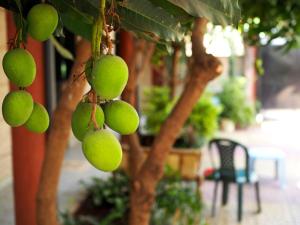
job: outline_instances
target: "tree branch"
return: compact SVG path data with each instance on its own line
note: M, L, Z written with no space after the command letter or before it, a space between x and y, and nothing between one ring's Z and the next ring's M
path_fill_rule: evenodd
M144 40L139 39L135 41L135 45L134 50L129 62L129 77L128 82L124 91L122 95L122 99L135 106L135 101L136 89L138 81L139 74L145 70L145 65L149 64L150 59L153 53L155 47L154 43L148 43ZM135 133L126 137L125 140L129 144L130 148L129 155L129 166L131 177L135 177L136 173L138 172L142 162L143 154L138 135Z
M73 76L70 76L68 83L62 93L62 96L54 113L47 141L45 156L42 168L37 197L37 225L58 225L57 216L56 200L57 198L57 190L61 168L70 133L71 123L71 115L82 96L86 81L85 79L77 79L73 83ZM91 55L91 47L89 42L83 39L77 43L76 50L76 56L74 64L72 68L71 74L80 74L84 69L84 65Z
M150 151L149 155L136 176L133 182L131 196L131 202L130 225L146 225L150 218L150 213L154 200L156 184L163 175L163 171L167 156L171 149L174 142L185 122L204 90L209 81L221 74L221 62L214 57L205 53L205 49L203 45L203 37L207 22L203 21L203 19L197 19L195 25L192 38L193 44L193 54L189 80L188 80L184 91L170 115L161 127L159 134L156 137L153 145Z
M180 54L180 46L176 45L174 45L173 48L172 66L171 76L169 80L170 94L171 99L173 99L175 97L176 93L177 79L179 67L178 62L179 64Z

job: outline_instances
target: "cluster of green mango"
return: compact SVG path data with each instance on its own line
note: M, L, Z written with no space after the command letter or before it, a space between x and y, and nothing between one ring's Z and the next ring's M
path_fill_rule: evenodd
M120 100L115 100L123 91L128 80L128 69L127 65L122 58L112 55L103 55L97 59L91 59L87 62L85 71L87 80L97 95L98 104L96 105L95 118L98 128L91 122L91 117L94 105L88 99L80 102L77 106L72 117L72 129L75 136L78 140L82 142L82 146L83 152L88 161L96 168L103 171L112 171L118 168L122 160L122 148L117 138L109 131L104 127L106 126L122 135L127 135L135 132L139 124L139 117L135 109L131 105L124 101Z
M13 91L7 94L3 100L2 109L3 118L11 127L16 127L24 125L27 129L33 132L41 133L46 131L49 125L49 116L44 106L37 102L34 102L30 93L24 89L32 84L36 75L36 64L33 57L30 52L22 48L14 46L14 48L8 51L4 56L2 63L4 71L9 80L19 88L19 90ZM32 38L39 41L43 41L49 38L56 28L58 21L58 14L55 8L48 4L38 4L31 8L27 16L27 28L28 32Z
M113 171L118 167L122 159L122 151L121 146L117 138L104 127L107 126L122 135L126 135L135 132L139 124L139 118L137 113L131 105L121 100L115 100L123 91L128 80L128 67L122 58L112 55L104 55L96 59L90 59L86 64L85 73L88 81L97 96L97 105L89 99L83 99L78 105L73 113L71 122L73 132L76 138L82 142L82 146L83 152L89 162L98 169L105 171ZM31 131L38 132L42 132L46 131L49 125L49 117L47 111L41 104L34 102L31 95L24 89L33 83L36 75L36 65L33 57L28 51L22 48L16 47L5 54L2 62L4 71L10 81L20 88L19 90L11 92L5 97L2 106L2 111L4 119L10 126L15 127L23 125ZM28 32L32 38L39 41L46 41L56 29L58 21L58 14L55 8L51 5L42 3L34 6L29 12L27 16L27 28ZM96 109L95 118L97 124L96 128L92 120L92 111Z

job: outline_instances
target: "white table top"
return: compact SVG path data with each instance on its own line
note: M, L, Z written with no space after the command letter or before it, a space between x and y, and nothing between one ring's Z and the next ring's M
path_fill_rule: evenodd
M248 153L249 151L249 155L251 158L268 159L281 159L285 157L285 152L280 149L275 148L271 147L250 147Z

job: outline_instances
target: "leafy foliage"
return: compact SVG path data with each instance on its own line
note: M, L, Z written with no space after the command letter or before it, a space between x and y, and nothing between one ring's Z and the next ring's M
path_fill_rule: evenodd
M295 47L300 47L300 38L299 34L300 28L300 2L297 0L266 0L262 1L258 0L243 0L245 1L240 1L243 14L242 19L241 30L243 31L244 37L248 44L253 45L269 44L272 40L278 37L284 38L286 42L285 46L287 51L288 50ZM261 42L261 38L265 38L267 41L263 43Z
M67 28L68 30L89 40L91 39L92 27L93 21L93 17L90 15L84 12L82 12L72 0L63 1L57 0L51 0L51 1L58 10L60 15L63 26Z
M224 82L223 86L223 90L217 95L223 108L223 110L221 114L221 118L225 118L230 119L237 124L243 127L249 125L253 122L255 111L255 106L247 102L247 98L245 90L246 81L244 77L230 77Z
M119 10L121 21L121 25L126 29L133 31L138 34L148 35L151 39L156 36L165 41L180 41L184 35L185 30L186 32L185 26L189 26L189 21L192 21L191 17L205 17L214 23L224 25L233 23L237 24L239 17L239 7L236 0L232 2L228 0L216 0L212 1L204 0L191 0L187 1L173 0L128 0L119 3Z
M144 93L145 97L144 101L145 103L142 114L146 117L145 130L150 134L157 134L159 131L162 124L166 119L170 113L175 103L171 101L169 95L170 97L170 91L168 87L151 87L153 88L146 89Z
M123 28L132 31L136 34L148 39L163 42L174 42L181 41L185 34L190 28L195 17L205 17L214 23L223 25L228 24L237 23L240 16L240 11L236 0L232 1L228 0L163 0L128 0L120 1L114 0L107 2L113 5L120 19L120 24L115 24L116 26L120 25ZM92 24L95 18L98 17L99 0L67 0L63 1L57 0L48 1L58 9L60 17L60 25L58 29L60 30L64 27L75 34L90 40L91 36ZM31 7L34 2L26 0L22 0L9 1L5 0L0 2L1 6L13 11L21 17L26 23L27 10ZM61 35L61 31L55 33ZM25 30L25 24L22 28Z
M219 24L224 26L233 23L238 24L240 16L240 12L237 0L221 0L217 1L205 0L188 0L190 1L182 0L167 0L170 2L185 10L186 12L195 17L204 17L215 24Z
M157 6L150 1L146 0L132 0L128 1L119 3L118 11L120 16L121 21L121 25L126 29L130 30L134 30L138 33L149 34L151 38L161 39L168 41L180 41L183 37L183 33L181 29L180 21L172 14L167 11L161 7Z
M185 130L192 129L193 133L189 135L185 135L189 133L184 131L183 136L187 143L193 146L200 146L204 145L206 141L213 137L218 129L218 119L221 112L222 108L214 104L213 98L211 94L205 93L194 107L192 112L189 117L185 125Z
M202 217L201 212L202 207L201 198L199 192L197 191L197 187L196 183L186 183L180 180L180 177L176 176L172 176L162 180L157 187L156 200L152 211L151 224L156 225L171 225L175 224L182 225L189 225L200 224L201 218Z
M193 110L185 124L183 128L180 136L176 143L176 147L201 147L207 140L213 136L218 128L218 117L221 112L221 108L214 104L211 94L206 93L198 102L195 106ZM168 116L177 100L171 101L169 97L169 87L154 87L145 91L145 104L143 112L146 118L145 128L148 133L153 134L157 134L162 124Z
M152 218L150 224L157 225L161 224L166 225L173 224L174 217L177 217L177 225L183 225L198 224L201 218L202 200L197 191L197 185L192 182L187 183L183 181L172 171L168 170L167 172L169 176L161 181L157 187L156 193L156 202L152 210ZM101 225L114 223L115 219L120 218L124 218L129 211L130 181L128 176L124 173L122 171L114 173L114 175L106 180L95 178L94 177L91 184L85 184L87 191L87 195L92 197L94 207L105 206L107 202L112 206L110 212L100 221L94 218L93 215L88 215L82 216L78 219L66 213L61 214L62 220L64 225L69 225L96 224ZM125 225L128 221L124 221Z

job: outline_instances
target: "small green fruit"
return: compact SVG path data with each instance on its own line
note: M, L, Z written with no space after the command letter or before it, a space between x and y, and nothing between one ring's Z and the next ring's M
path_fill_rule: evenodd
M58 14L56 9L52 6L48 4L41 3L36 5L31 8L29 12L27 17L28 25L28 31L32 38L33 38L39 41L46 41L55 30L57 26L58 22Z
M90 132L85 136L82 145L83 152L88 161L96 168L103 171L112 171L118 168L121 162L122 158L122 149L120 144L117 138L113 134L106 130L97 130L99 131Z
M29 118L25 124L25 127L29 130L33 132L39 133L43 133L44 132L48 129L49 125L49 116L47 111L44 107L44 106L40 104L35 102L34 105L33 110Z
M72 130L76 138L80 141L82 141L85 135L88 131L92 131L94 128L94 124L90 121L93 108L93 105L90 103L86 103L80 102L77 106L72 116L71 124L72 126ZM101 108L97 104L96 108L96 112L95 116L96 118L97 124L99 127L103 127L104 121L104 114Z
M4 71L9 80L13 83L19 87L26 87L30 85L31 85L35 78L36 74L36 65L33 56L26 50L20 48L16 48L7 52L4 57L2 63Z
M120 100L116 100L109 103L105 104L104 108L105 122L110 128L119 133L123 135L134 133L138 127L139 123L139 117L136 111L131 105L126 102Z
M17 91L14 91L7 94L3 100L2 109L3 118L10 126L15 127L23 125L29 118L32 112L33 108L33 101L32 97L28 92L21 90Z
M117 56L109 55L105 55L96 60L94 64L91 76L91 80L92 86L100 97L102 99L109 100L113 99L117 97L121 94L125 87L128 80L128 69L127 65L123 59Z

